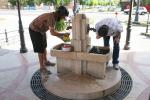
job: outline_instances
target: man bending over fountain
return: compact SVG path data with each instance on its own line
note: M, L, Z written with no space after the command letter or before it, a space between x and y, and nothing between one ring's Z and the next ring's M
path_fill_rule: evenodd
M110 36L114 37L113 38L113 53L112 58L113 68L117 70L119 69L119 64L118 66L119 62L119 59L118 61L120 48L119 44L121 36L121 32L123 31L123 27L119 21L117 20L119 19L113 18L106 18L96 23L95 27L97 35L96 38L98 39L102 37L103 37L104 42L104 46L110 46L109 44Z

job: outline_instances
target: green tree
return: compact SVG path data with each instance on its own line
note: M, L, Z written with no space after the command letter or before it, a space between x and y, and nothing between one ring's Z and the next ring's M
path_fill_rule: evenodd
M78 2L82 5L86 5L87 0L81 0Z
M90 5L93 6L98 5L98 0L91 0Z
M35 0L27 0L26 3L28 5L33 6L35 4L34 1Z
M47 5L51 4L51 3L55 4L53 5L57 7L56 8L61 5L67 5L73 0L20 0L20 3L22 6L31 5L33 6L34 4L41 5L39 4L43 3ZM9 1L12 6L16 6L16 0L8 0L8 3Z
M150 5L150 0L142 0L141 3L143 6Z
M91 4L91 0L87 0L86 3L86 5L90 5Z
M55 8L56 8L61 5L67 5L73 0L49 0L49 2L54 4Z
M36 5L40 5L43 1L44 0L34 0L34 2Z
M52 3L57 7L63 4L64 2L64 0L50 0L51 4Z
M64 0L64 5L68 5L72 0Z
M16 0L8 0L8 1L12 6L16 6Z

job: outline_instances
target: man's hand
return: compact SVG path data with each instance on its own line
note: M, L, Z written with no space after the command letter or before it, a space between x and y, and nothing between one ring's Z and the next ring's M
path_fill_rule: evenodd
M70 34L68 33L60 33L60 34L59 38L63 40L65 42L70 42L70 36L69 38Z
M118 32L116 36L115 37L114 36L115 40L114 42L119 43L120 42L120 38L121 36L119 32Z
M49 27L51 35L56 36L65 42L69 42L70 40L69 35L71 34L69 33L59 33L53 29L55 28L53 27Z
M98 39L102 37L97 34L96 37L96 39Z
M64 33L64 36L70 36L70 33Z
M115 43L119 43L120 42L120 38L119 37L115 37L115 41L114 39Z
M69 38L70 34L69 33L65 33L63 37L63 41L66 42L70 42L70 36Z

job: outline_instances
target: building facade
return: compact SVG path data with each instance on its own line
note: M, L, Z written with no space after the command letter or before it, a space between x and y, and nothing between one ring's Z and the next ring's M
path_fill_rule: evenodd
M0 0L0 9L4 9L8 7L8 0Z

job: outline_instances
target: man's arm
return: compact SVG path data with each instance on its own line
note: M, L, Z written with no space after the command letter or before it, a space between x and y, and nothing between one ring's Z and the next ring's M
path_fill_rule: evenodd
M120 42L121 34L120 32L117 32L115 38L115 42L118 43Z
M97 34L99 33L96 33L96 39L98 39L102 37Z
M71 34L67 33L60 33L55 30L54 27L49 27L49 28L51 35L56 36L64 41L63 38L64 34L65 35L69 36Z
M58 37L62 35L63 34L61 34L56 31L55 31L54 27L49 27L49 28L51 35L55 36L59 36Z

